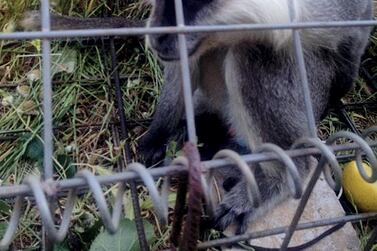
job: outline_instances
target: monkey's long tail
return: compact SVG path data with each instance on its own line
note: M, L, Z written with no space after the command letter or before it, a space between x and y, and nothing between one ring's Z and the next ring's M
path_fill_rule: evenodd
M146 23L146 20L132 20L128 18L122 17L117 17L95 18L97 17L89 18L83 18L51 14L51 29L54 30L87 29L94 29L117 28L125 28L140 27L144 27ZM40 30L41 19L39 11L29 11L24 14L23 18L18 25L20 30Z

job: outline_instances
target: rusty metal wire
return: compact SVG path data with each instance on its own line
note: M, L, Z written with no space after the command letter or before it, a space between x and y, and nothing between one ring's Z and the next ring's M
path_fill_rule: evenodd
M0 35L0 39L30 39L39 38L43 39L44 112L45 162L44 181L31 175L20 185L0 187L0 198L16 198L6 231L0 242L0 250L7 250L14 237L21 219L26 196L33 197L41 218L42 224L50 241L57 242L64 240L69 229L72 213L77 197L77 191L84 189L91 193L105 227L111 233L116 232L121 218L124 204L123 196L126 191L126 183L142 184L147 188L153 203L155 212L162 224L168 224L168 196L171 176L179 177L183 183L189 172L188 187L182 183L179 188L171 239L174 248L181 244L181 248L189 250L202 249L229 244L243 240L285 233L285 238L280 250L286 250L293 234L296 230L336 224L342 222L350 222L377 218L377 213L362 214L328 219L302 224L298 224L309 197L321 173L325 176L327 183L337 191L341 186L341 171L338 160L343 156L335 153L347 150L355 150L355 157L359 172L365 181L372 183L377 181L377 158L373 148L377 146L377 141L373 141L368 137L377 132L377 126L368 129L361 134L342 131L330 136L325 143L317 138L311 103L299 29L335 27L377 26L377 21L316 22L308 23L298 23L295 19L294 6L290 5L292 23L286 24L267 24L189 27L184 24L181 0L175 0L177 27L103 29L66 31L49 31L48 0L43 0L42 32L17 32ZM97 176L86 170L81 171L73 178L60 181L52 181L52 140L53 130L51 122L51 79L50 51L49 40L70 37L145 34L153 33L179 33L179 48L184 89L184 95L190 146L184 157L174 160L172 165L151 170L138 163L127 164L127 169L113 175ZM257 147L253 154L241 156L237 153L229 150L220 150L211 161L200 162L195 144L196 138L185 32L218 32L266 29L293 29L293 41L297 64L303 85L305 106L307 110L309 135L296 141L288 151L272 144L264 144ZM259 188L249 164L277 160L283 164L292 198L301 198L300 202L290 226L241 235L207 242L197 245L199 218L201 212L201 198L205 200L208 213L213 214L215 202L211 197L214 169L231 164L240 169L248 185L248 197L253 206L257 207L261 201ZM320 160L305 190L293 159L301 156L319 156ZM49 198L68 192L64 212L59 225L56 222ZM104 185L118 184L114 206L109 207L102 189ZM189 195L187 203L189 214L182 236L183 214L187 191ZM373 171L368 175L362 165L363 159L367 159ZM121 113L122 139L128 135L125 131L125 119ZM162 188L158 188L153 180L164 176ZM333 144L340 139L351 141L340 145ZM114 77L119 86L119 75ZM142 250L149 249L145 246ZM288 2L295 4L293 0ZM374 230L372 237L376 235Z

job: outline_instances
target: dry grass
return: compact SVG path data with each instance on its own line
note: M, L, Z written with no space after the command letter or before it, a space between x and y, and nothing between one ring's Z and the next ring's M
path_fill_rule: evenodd
M54 165L57 179L71 177L78 169L87 168L100 175L109 174L113 171L120 156L125 142L121 142L118 147L114 142L114 127L118 122L115 109L113 81L111 79L111 60L107 50L103 49L101 41L71 41L52 41L53 79L54 155ZM0 125L0 170L1 184L6 185L20 183L27 174L40 174L43 155L41 140L42 119L41 50L39 39L29 41L0 41ZM122 77L122 89L126 114L132 120L150 118L159 92L161 81L161 73L157 62L143 46L143 42L130 37L117 46L117 53L119 57L119 71ZM91 239L86 240L90 227L95 226L99 230L97 210L87 194L77 203L72 220L75 224L67 239L71 248L88 249ZM34 207L30 207L25 214L15 242L18 248L38 249L40 245L40 219ZM20 0L0 2L0 30L9 31L15 27L16 22L25 10L36 9L39 1ZM73 0L55 4L54 11L74 16L102 16L101 12L111 8L101 1L84 1ZM135 1L123 9L113 7L113 15L131 16L140 18L149 11ZM141 189L139 194L144 215L151 215L147 190ZM8 218L9 201L1 201L6 207L0 209L0 216L5 223ZM135 154L137 135L132 130L129 142ZM132 208L127 208L128 217L132 217ZM137 128L135 132L141 132L144 128ZM129 193L124 199L130 202ZM111 201L112 194L108 196Z

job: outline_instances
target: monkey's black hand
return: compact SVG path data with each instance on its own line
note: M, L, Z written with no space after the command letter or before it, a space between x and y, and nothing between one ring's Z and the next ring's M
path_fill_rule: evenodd
M181 120L174 128L167 127L162 123L158 123L159 119L154 119L147 133L144 135L139 144L140 154L144 161L143 163L148 166L156 165L157 164L165 159L166 151L171 140L177 143L176 148L178 149L182 148L184 143L186 139L185 126L185 121Z
M148 167L158 164L160 162L165 158L167 142L168 142L168 138L164 137L162 133L154 133L150 130L141 140L139 144L139 150L141 158L143 163Z
M240 234L245 233L249 222L253 212L253 208L251 204L248 199L246 185L246 181L239 181L239 179L235 177L230 177L225 179L223 183L223 187L225 191L224 197L220 204L217 205L215 212L215 216L214 220L215 228L222 231L226 229L230 224L236 224L237 226L236 234Z
M220 174L226 179L223 179L222 186L224 193L223 199L217 206L215 210L215 217L214 221L215 227L220 230L224 230L231 224L237 225L236 234L244 234L248 228L249 223L256 219L256 218L264 215L275 206L283 201L288 197L289 191L284 173L269 173L265 174L259 167L255 168L254 174L259 188L261 199L261 203L258 208L254 208L248 198L247 183L243 178L242 180L243 175L235 167L226 169Z

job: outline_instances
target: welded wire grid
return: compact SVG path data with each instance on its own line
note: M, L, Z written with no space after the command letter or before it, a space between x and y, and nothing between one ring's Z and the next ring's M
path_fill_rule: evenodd
M42 180L33 176L26 177L22 185L4 186L0 188L0 198L15 198L14 208L5 234L0 242L0 249L7 249L12 241L20 221L25 197L30 196L34 198L41 217L45 238L43 245L46 250L51 249L51 243L61 241L66 237L70 224L70 219L78 193L84 189L91 192L105 227L111 233L116 232L122 214L123 202L122 198L126 190L126 183L131 184L139 241L142 250L149 250L145 237L136 190L136 182L140 182L146 186L154 204L154 209L162 224L168 224L168 212L167 195L171 176L189 175L189 213L195 214L195 210L190 211L190 185L194 182L198 182L199 190L206 200L209 213L213 210L210 192L213 169L233 163L242 171L250 186L248 187L251 202L256 206L260 203L260 194L253 174L247 164L271 160L278 160L284 163L292 182L290 189L293 197L301 199L290 226L277 228L209 241L198 244L195 238L194 247L182 247L203 249L224 245L246 240L284 233L286 234L280 250L287 250L293 233L297 230L377 218L377 213L369 213L345 216L299 224L299 220L315 184L322 172L331 187L336 189L340 187L341 171L338 159L351 157L334 154L346 150L356 150L352 157L356 158L361 175L367 182L375 182L377 178L377 158L372 148L377 146L377 142L367 138L377 132L377 127L373 127L360 134L342 131L330 136L325 143L319 140L312 110L312 106L299 29L339 27L354 27L377 26L377 21L312 22L308 23L298 23L294 11L295 0L289 1L291 22L286 24L252 24L205 26L185 26L181 0L175 0L175 7L177 22L177 27L132 28L50 31L49 0L41 0L42 30L34 32L23 32L1 33L0 39L13 39L20 40L42 38L43 53L42 58L43 64L44 170ZM50 39L76 37L91 37L125 35L158 34L159 33L178 33L179 49L184 90L184 96L189 142L186 146L186 156L175 160L171 166L149 169L138 163L129 163L131 158L127 146L118 164L119 173L106 176L96 176L85 170L78 172L74 178L57 181L53 181L53 166L52 162L53 148L51 68L51 52ZM297 141L290 150L285 151L275 145L267 144L258 147L253 154L241 156L234 152L227 150L220 151L213 160L200 163L196 146L196 134L190 76L185 34L197 32L218 32L252 30L271 30L274 29L292 29L296 59L302 83L309 133L308 137ZM127 138L127 128L120 89L120 77L115 69L117 64L114 46L114 41L110 39L113 79L116 93L117 111L120 118L120 131L114 128L115 142ZM318 165L304 190L292 158L311 155L321 157ZM69 191L60 225L57 228L52 212L54 206L53 197L60 195L62 191ZM119 183L115 204L110 211L100 186ZM184 235L195 230L195 216L187 219ZM372 175L367 175L361 164L363 157L368 160L372 168ZM160 193L153 180L160 177L166 178ZM184 200L187 188L183 186L177 191L185 194L178 194L178 200ZM370 247L377 237L375 229L366 247ZM334 144L337 139L345 139L353 143ZM203 176L204 171L209 174L207 178L193 177L196 175ZM177 203L176 214L182 214ZM173 226L173 230L180 231L180 227ZM183 240L193 238L192 236L185 236ZM186 245L193 245L189 240ZM182 221L182 216L176 216Z

